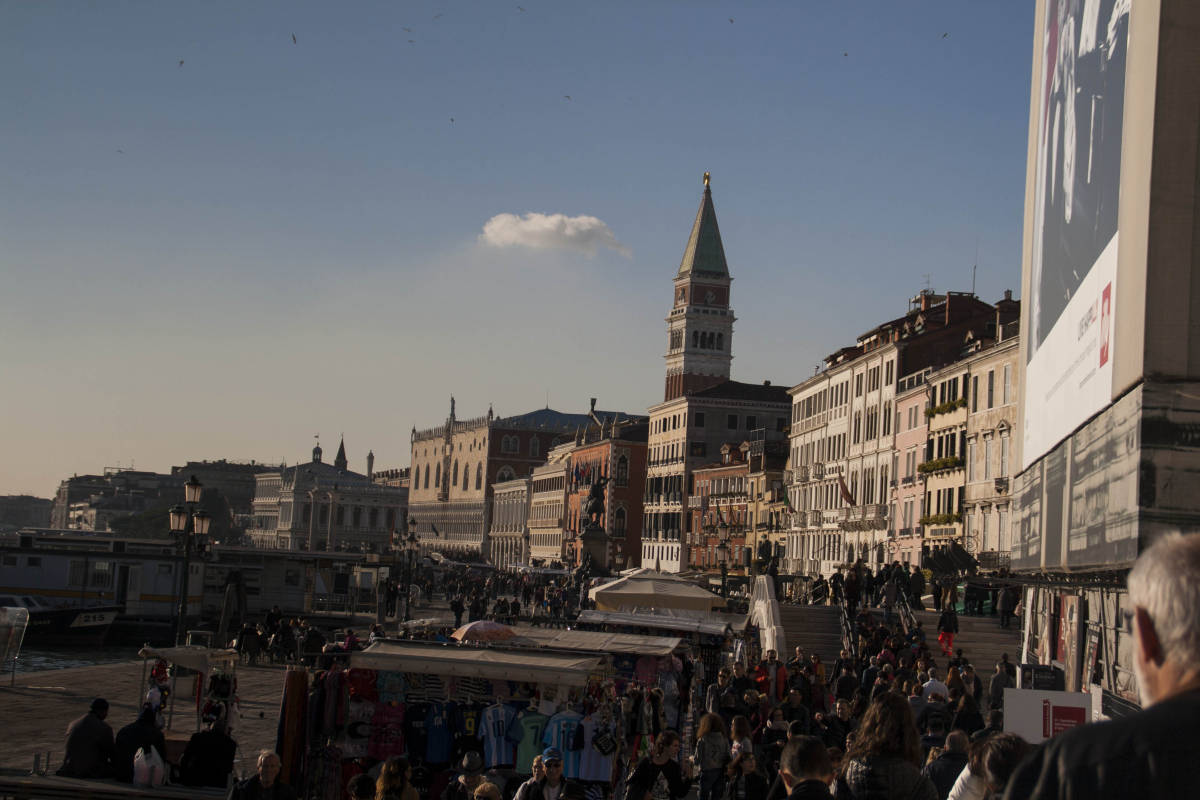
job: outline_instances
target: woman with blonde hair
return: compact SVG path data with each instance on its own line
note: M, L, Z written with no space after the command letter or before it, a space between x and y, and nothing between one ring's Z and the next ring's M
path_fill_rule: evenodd
M419 800L419 796L417 791L410 782L412 771L411 767L407 759L403 757L391 757L384 762L376 783L375 800Z

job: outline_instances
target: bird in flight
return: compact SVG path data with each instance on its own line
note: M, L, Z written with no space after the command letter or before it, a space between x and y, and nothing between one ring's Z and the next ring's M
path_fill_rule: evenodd
M455 121L456 120L452 117L450 117L450 122L453 124Z
M181 59L179 61L179 67L181 67L184 65L184 61L185 60Z
M402 27L402 30L406 32L411 33L413 32L411 28L406 27Z
M563 97L569 101L573 100L572 99L570 95L563 95Z
M518 11L522 13L526 12L525 11L525 9L523 7L519 6L517 6Z
M946 32L942 34L942 38L945 39L949 37L949 33L947 32Z
M734 24L734 18L729 18L729 22L730 24Z
M411 44L415 44L415 40L410 39L406 41Z
M293 43L293 44L297 44L297 38L294 32L291 36Z
M444 15L440 13L435 15L434 15L433 19L436 20L443 16Z
M844 52L843 55L844 57L848 57L848 52Z
M123 149L119 149L118 147L117 152L120 154L124 154L124 153Z

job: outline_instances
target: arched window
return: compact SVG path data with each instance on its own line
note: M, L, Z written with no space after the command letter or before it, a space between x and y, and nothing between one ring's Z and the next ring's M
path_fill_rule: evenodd
M475 480L475 490L479 491L482 487L482 463L477 465Z
M626 528L626 512L624 508L617 508L614 514L614 533L618 535L623 535Z
M529 455L532 457L538 457L540 454L540 441L536 436L532 436L529 445Z
M427 463L424 470L424 477L423 488L428 490L429 486L429 482L430 472Z
M457 459L453 463L452 474L452 478L450 482L450 486L457 486L458 481L459 469L459 465Z
M723 333L717 333L716 338L716 349L723 351Z
M692 347L697 348L701 345L699 344L700 338L699 340L700 335L698 331L693 331L692 340Z
M436 466L434 484L435 489L441 487L441 468L440 463Z
M497 482L503 482L515 479L515 474L512 468L508 466L502 466L498 472L496 478Z
M462 483L462 487L464 491L469 490L470 474L469 465L464 464L463 472L462 476L463 480Z
M629 462L627 457L623 455L618 458L616 468L616 482L618 486L628 486L628 470Z

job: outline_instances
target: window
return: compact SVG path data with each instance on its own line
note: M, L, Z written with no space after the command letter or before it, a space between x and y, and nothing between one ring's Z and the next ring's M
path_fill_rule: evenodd
M853 434L852 439L852 443L856 444L860 442L861 438L861 432L862 416L860 412L855 411L853 419L853 426L852 430Z
M758 427L757 424L757 420L756 416L748 416L746 419L746 426L747 430L754 430Z
M973 440L967 443L967 482L973 482L976 480L976 442Z
M998 477L1004 478L1008 477L1009 471L1009 451L1010 437L1006 435L1002 435L1000 441L1000 465Z
M429 464L425 465L424 474L423 488L428 490L429 486L429 469L428 465Z
M990 524L991 516L990 509L985 509L982 514L982 535L981 537L983 546L979 549L994 549L992 548L987 548L990 535Z
M456 459L453 463L452 475L452 479L450 482L450 486L456 486L458 482L459 468L458 462Z
M984 439L984 480L992 478L992 439L989 437Z
M512 480L515 478L515 471L509 466L504 466L499 469L496 479L498 483Z
M990 409L994 407L994 389L995 379L994 370L990 370L988 373L987 394L987 408Z
M890 386L893 382L893 368L894 362L888 361L885 366L885 375L884 384Z
M379 517L377 508L370 508L368 516L368 524L369 528L374 529L378 527L378 523Z
M1012 402L1011 364L1005 364L1003 368L1003 377L1002 402L1006 405Z
M434 488L439 488L441 484L441 472L440 463L436 467L434 483Z
M691 457L706 457L707 453L707 444L703 442L693 442L691 445Z
M972 377L971 404L971 411L973 413L978 411L978 396L979 392L978 383L978 376Z
M723 333L717 333L716 340L716 349L723 351Z
M529 455L532 457L538 457L540 454L540 441L536 436L532 436L529 445Z
M694 426L702 429L705 425L705 416L704 412L695 412L694 417Z
M863 393L863 375L861 373L855 376L855 397L860 397Z
M42 564L42 559L39 555L38 557L32 556L27 556L26 561L26 567L34 567L41 568Z
M693 331L692 336L692 345L693 349L698 349L700 345L699 335L699 331Z
M468 491L470 487L470 474L469 465L464 464L462 476L462 487L464 491Z
M776 430L779 432L786 432L788 427L787 418L781 417L776 419Z
M727 415L727 430L736 430L738 427L738 416L735 414Z
M627 457L623 455L618 458L616 465L616 484L619 486L628 486L628 471L629 461Z
M475 481L475 490L479 491L482 487L482 463L477 465Z

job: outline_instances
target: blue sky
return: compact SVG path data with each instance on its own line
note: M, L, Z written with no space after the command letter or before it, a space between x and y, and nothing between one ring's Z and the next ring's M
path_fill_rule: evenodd
M708 169L733 281L735 379L793 384L811 374L820 358L904 307L921 286L968 291L978 250L978 293L988 301L1017 288L1034 4L982 2L432 2L408 3L11 3L0 6L0 375L0 437L9 453L0 467L0 492L49 495L62 477L118 465L162 470L190 458L297 460L319 432L328 447L344 431L352 466L362 469L368 447L383 468L408 464L408 430L440 422L454 393L460 414L519 413L544 405L581 411L593 395L602 407L638 412L660 399L671 286ZM559 226L531 224L527 214L595 218ZM508 235L483 237L484 225L502 213Z

